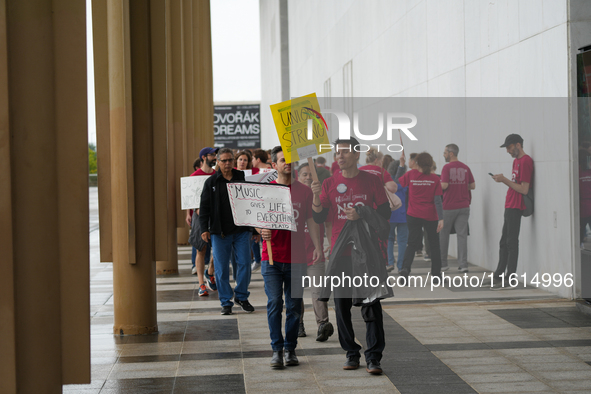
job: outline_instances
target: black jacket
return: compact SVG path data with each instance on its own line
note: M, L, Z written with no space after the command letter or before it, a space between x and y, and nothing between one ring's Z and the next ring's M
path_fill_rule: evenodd
M212 234L222 234L221 213L221 209L231 210L230 206L221 207L220 189L226 187L221 171L217 171L205 181L201 196L199 218L201 234L208 231ZM245 176L243 171L232 169L232 177L231 181L245 181ZM252 227L247 227L248 231L252 231Z
M386 262L381 252L378 239L387 240L390 228L388 221L369 206L357 206L356 211L361 216L360 220L346 222L331 252L325 275L341 277L343 272L351 273L351 276L362 277L366 274L369 279L373 276L379 278L379 284L375 287L370 286L368 281L368 286L352 287L353 304L357 306L372 304L377 300L394 296L392 288L387 285L388 274L386 270ZM340 257L342 253L349 244L352 244L351 259L351 267L343 267L341 262L349 260ZM320 299L328 299L330 295L330 287L325 287L322 291Z

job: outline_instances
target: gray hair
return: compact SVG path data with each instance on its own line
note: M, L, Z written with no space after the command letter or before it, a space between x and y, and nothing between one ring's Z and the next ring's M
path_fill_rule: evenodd
M227 148L222 148L217 151L217 156L218 160L220 158L222 154L231 154L233 158L234 154L232 150L233 149Z

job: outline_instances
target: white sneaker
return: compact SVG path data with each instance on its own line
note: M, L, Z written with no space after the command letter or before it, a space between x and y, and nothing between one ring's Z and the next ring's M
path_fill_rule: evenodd
M254 272L255 272L261 268L261 263L253 262L251 266L251 271Z
M449 266L442 266L441 269L441 271L445 271L449 270Z
M458 269L460 273L468 273L469 271L467 267L459 267Z
M191 275L197 275L197 272L196 267L195 265L192 269L191 273L193 274Z

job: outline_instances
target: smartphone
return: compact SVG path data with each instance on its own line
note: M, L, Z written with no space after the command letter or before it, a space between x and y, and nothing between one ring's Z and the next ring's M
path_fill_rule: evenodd
M490 177L495 176L493 174L489 172L488 175L492 176Z

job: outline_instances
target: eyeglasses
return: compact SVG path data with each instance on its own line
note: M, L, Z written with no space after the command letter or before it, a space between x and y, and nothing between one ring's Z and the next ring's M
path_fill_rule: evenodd
M234 160L232 159L226 159L224 160L218 160L218 162L225 163L231 162Z

